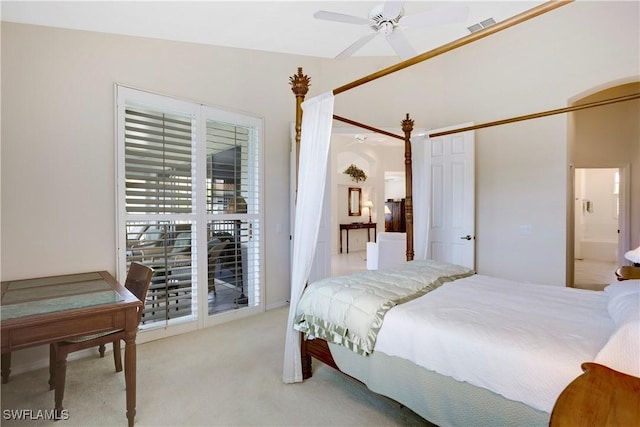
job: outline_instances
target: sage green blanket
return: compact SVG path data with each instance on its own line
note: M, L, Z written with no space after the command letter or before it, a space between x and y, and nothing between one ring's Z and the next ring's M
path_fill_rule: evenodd
M474 271L462 266L430 260L410 261L390 269L364 271L349 275L328 278L317 281L307 286L298 304L294 328L311 337L321 338L331 343L340 344L362 355L367 355L372 352L386 312L394 306L421 296L437 288L443 283L472 275Z

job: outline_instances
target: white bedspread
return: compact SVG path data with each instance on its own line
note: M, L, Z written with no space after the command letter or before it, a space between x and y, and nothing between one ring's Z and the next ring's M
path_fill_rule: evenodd
M308 285L298 303L297 313L293 327L308 335L324 339L333 343L341 344L360 354L367 355L373 351L378 331L382 325L385 314L394 306L418 297L435 289L443 283L474 274L473 270L457 265L430 260L416 260L390 268L378 270L369 270L343 276L325 278Z
M581 373L580 363L593 360L613 331L614 325L607 311L608 297L602 292L591 291L552 286L526 284L480 275L476 275L445 284L425 296L392 308L387 314L378 335L375 350L407 359L432 371L491 390L509 399L522 402L536 409L551 412L555 401L564 388Z

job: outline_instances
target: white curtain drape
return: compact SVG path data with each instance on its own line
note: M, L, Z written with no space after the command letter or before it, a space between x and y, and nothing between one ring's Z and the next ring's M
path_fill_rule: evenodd
M303 114L298 176L297 180L298 186L294 224L290 306L286 334L283 374L283 382L287 383L302 382L302 374L300 344L300 333L292 328L298 303L307 282L314 257L319 227L325 188L328 159L333 117L334 97L333 93L329 92L302 102Z
M428 249L430 222L431 181L428 160L430 142L428 136L416 136L411 139L412 161L413 200L414 234L414 259L419 260L424 260L430 255Z

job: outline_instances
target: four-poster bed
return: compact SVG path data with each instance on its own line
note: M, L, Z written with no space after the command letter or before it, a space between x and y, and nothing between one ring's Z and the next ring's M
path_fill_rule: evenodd
M313 251L303 247L294 233L294 265L292 298L287 335L284 382L295 382L311 376L311 357L315 358L365 383L370 389L397 400L430 421L440 424L509 424L546 425L556 398L567 384L580 374L580 364L589 360L607 364L620 345L617 334L635 320L637 313L620 315L613 301L622 293L626 298L622 304L633 304L640 294L638 287L631 283L621 292L616 288L604 293L524 284L475 274L469 270L461 271L451 264L434 263L418 260L388 271L370 272L306 284ZM568 2L549 2L493 27L364 78L335 90L320 101L330 106L331 115L322 120L337 120L405 141L407 249L407 261L414 260L413 170L411 147L411 133L414 124L408 114L402 122L403 136L398 136L333 114L333 95L448 51L561 6ZM478 319L491 318L497 325L518 324L520 335L509 335L496 325L477 324L479 329L464 332L464 327L451 330L437 319L439 310L472 312ZM296 99L296 144L318 129L302 123L307 114L317 115L316 105L310 104L303 117L302 106L310 81L300 67L291 80ZM430 343L427 354L441 354L439 364L433 365L413 360L423 356L397 352L394 348L411 347L422 341ZM567 112L597 106L588 104L529 115L471 127L463 131ZM358 300L363 294L374 316L353 320L345 313L361 310L361 306L337 304L346 301ZM534 309L525 320L530 323L541 322L548 331L558 328L570 318L570 327L549 335L538 329L527 331L518 322L529 309ZM437 328L403 323L406 318L415 317L415 313L436 313L434 317L424 317L424 324L438 324ZM579 351L562 345L562 340L579 335ZM483 386L491 376L520 384ZM481 300L491 294L484 312L464 300ZM458 372L476 364L489 368L480 373ZM327 152L329 136L325 130L317 149ZM448 359L457 359L465 353L473 355L473 360L450 364ZM464 348L466 342L473 341L477 334L484 343L474 347ZM435 336L434 329L458 339L463 343L452 343L447 336ZM302 378L289 370L288 364L299 364ZM507 289L516 289L515 297L500 299ZM298 266L298 250L305 253L305 266ZM296 223L305 216L302 206L296 213ZM390 296L385 291L397 286L403 288ZM409 290L404 288L404 281L419 285ZM541 296L544 303L534 303L530 298ZM608 101L617 102L639 98L635 96ZM305 187L297 189L297 196L306 195ZM315 194L323 194L324 187L317 185ZM558 312L568 317L559 322L556 318ZM497 335L498 339L486 337L479 332ZM418 335L407 335L404 330L415 331ZM576 299L580 301L580 310L574 308ZM500 310L495 310L495 301L500 301ZM329 306L341 306L336 313ZM467 374L482 377L469 380ZM584 335L585 322L591 324ZM504 358L498 351L512 354ZM323 182L326 168L318 180ZM329 312L329 317L322 317L321 312ZM311 173L305 170L300 179ZM512 340L519 345L504 344ZM464 321L453 319L459 326ZM354 330L364 330L359 336ZM398 342L389 337L401 337ZM511 312L503 316L501 310Z

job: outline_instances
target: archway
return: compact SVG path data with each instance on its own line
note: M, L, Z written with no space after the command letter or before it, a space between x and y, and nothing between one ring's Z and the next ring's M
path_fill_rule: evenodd
M569 115L569 175L567 233L567 282L570 286L575 284L576 277L575 273L576 243L576 224L584 207L576 188L580 183L576 181L576 170L612 168L619 170L618 206L600 206L618 214L618 241L615 259L618 264L625 263L623 253L640 245L640 170L640 129L636 120L640 115L640 100L632 100L590 109L575 111ZM577 105L636 93L640 93L640 83L636 80L631 82L616 82L607 87L598 87L575 98L570 105ZM610 191L614 192L613 184ZM596 209L592 204L591 209Z

